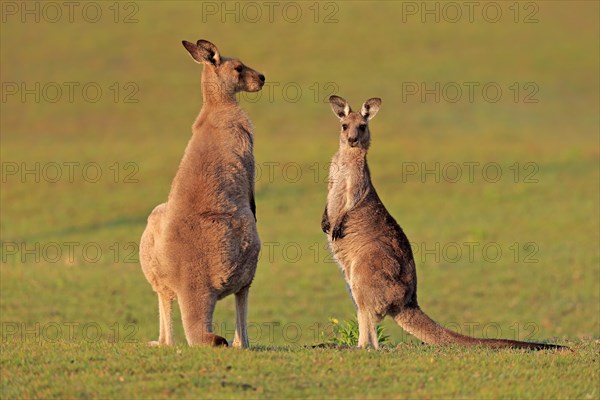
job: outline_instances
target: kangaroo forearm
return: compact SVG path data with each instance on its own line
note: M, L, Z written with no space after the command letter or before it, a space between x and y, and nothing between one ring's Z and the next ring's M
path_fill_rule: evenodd
M331 232L332 237L332 241L334 241L338 239L342 239L345 235L345 229L348 213L344 213L338 217L333 225Z
M251 194L250 199L250 207L255 219L255 221L257 221L256 212L256 206L254 194Z

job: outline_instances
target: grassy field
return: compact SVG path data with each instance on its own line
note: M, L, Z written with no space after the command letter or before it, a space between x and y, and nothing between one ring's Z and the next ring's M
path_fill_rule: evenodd
M240 397L429 398L599 398L600 287L599 3L595 2L479 2L470 13L468 2L307 2L243 3L239 2L152 2L81 2L71 10L63 4L3 2L0 42L2 92L0 125L2 174L1 189L0 344L1 398L236 398ZM139 268L137 249L148 213L165 199L201 103L200 72L179 42L208 38L226 55L236 56L266 75L268 83L260 95L242 95L240 100L255 124L256 187L258 226L263 248L250 298L250 350L187 348L176 311L176 348L148 348L143 344L158 337L157 299ZM337 147L338 124L325 99L335 92L357 108L369 97L382 97L382 109L371 123L372 141L369 163L377 191L412 241L418 267L420 304L427 313L446 326L472 335L568 344L572 353L500 351L423 346L388 320L382 324L392 343L381 351L311 348L332 339L331 317L342 321L354 318L354 310L338 268L330 259L319 222L325 201L327 164ZM233 297L217 304L215 330L232 341L235 318Z

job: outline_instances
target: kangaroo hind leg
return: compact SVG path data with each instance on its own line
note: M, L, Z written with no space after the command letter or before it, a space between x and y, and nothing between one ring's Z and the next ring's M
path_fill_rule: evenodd
M358 318L359 330L358 347L364 348L370 345L375 349L378 349L378 342L376 326L377 322L377 319L375 315L367 309L359 307L358 308Z
M247 286L235 294L236 310L236 325L235 336L233 344L233 347L244 348L249 348L249 341L247 333L247 320L248 306L249 286Z
M226 339L212 333L212 318L218 297L208 291L201 293L197 288L183 293L178 293L177 296L181 312L182 321L185 334L187 341L190 346L199 345L228 346Z
M172 311L172 297L164 294L158 293L159 301L160 324L159 345L166 345L170 346L174 344L173 330Z

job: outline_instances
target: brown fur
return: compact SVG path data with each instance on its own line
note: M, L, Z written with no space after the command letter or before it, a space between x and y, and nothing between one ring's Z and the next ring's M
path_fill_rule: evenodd
M333 111L340 119L342 127L339 143L339 149L332 159L329 177L327 204L322 220L322 229L326 233L331 250L343 273L353 300L357 308L359 328L359 347L369 346L378 347L376 324L387 315L392 316L396 322L408 332L427 343L443 345L452 343L470 346L503 347L538 349L557 348L561 346L496 339L478 339L456 333L442 327L420 310L417 300L417 277L411 246L405 234L380 200L372 183L366 157L370 142L368 122L378 112L381 102L377 97L364 103L360 112L352 112L346 101L338 96L331 96L330 101Z
M172 184L167 202L157 206L150 215L140 243L140 261L144 274L159 297L160 330L159 341L152 344L173 344L171 309L172 300L176 298L179 304L186 338L189 345L228 345L225 339L212 333L212 317L217 300L234 293L236 300L236 330L233 345L237 347L248 347L247 326L247 305L249 288L255 273L260 245L255 223L253 133L251 122L236 100L235 94L241 91L253 92L262 89L265 77L236 59L221 57L215 45L200 39L196 44L183 41L184 46L195 61L204 64L202 79L203 106L192 128L193 133Z

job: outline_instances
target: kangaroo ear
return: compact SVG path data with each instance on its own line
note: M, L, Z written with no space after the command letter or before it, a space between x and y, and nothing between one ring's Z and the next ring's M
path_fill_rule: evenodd
M366 119L369 120L373 118L377 113L379 110L382 100L379 98L372 98L368 100L362 105L361 111L361 115Z
M338 96L333 95L329 97L329 101L332 109L336 116L341 119L347 116L352 111L346 100Z
M205 40L198 40L196 44L183 40L182 43L183 45L190 54L195 61L199 63L211 64L219 67L221 60L220 55L216 46L210 42Z

